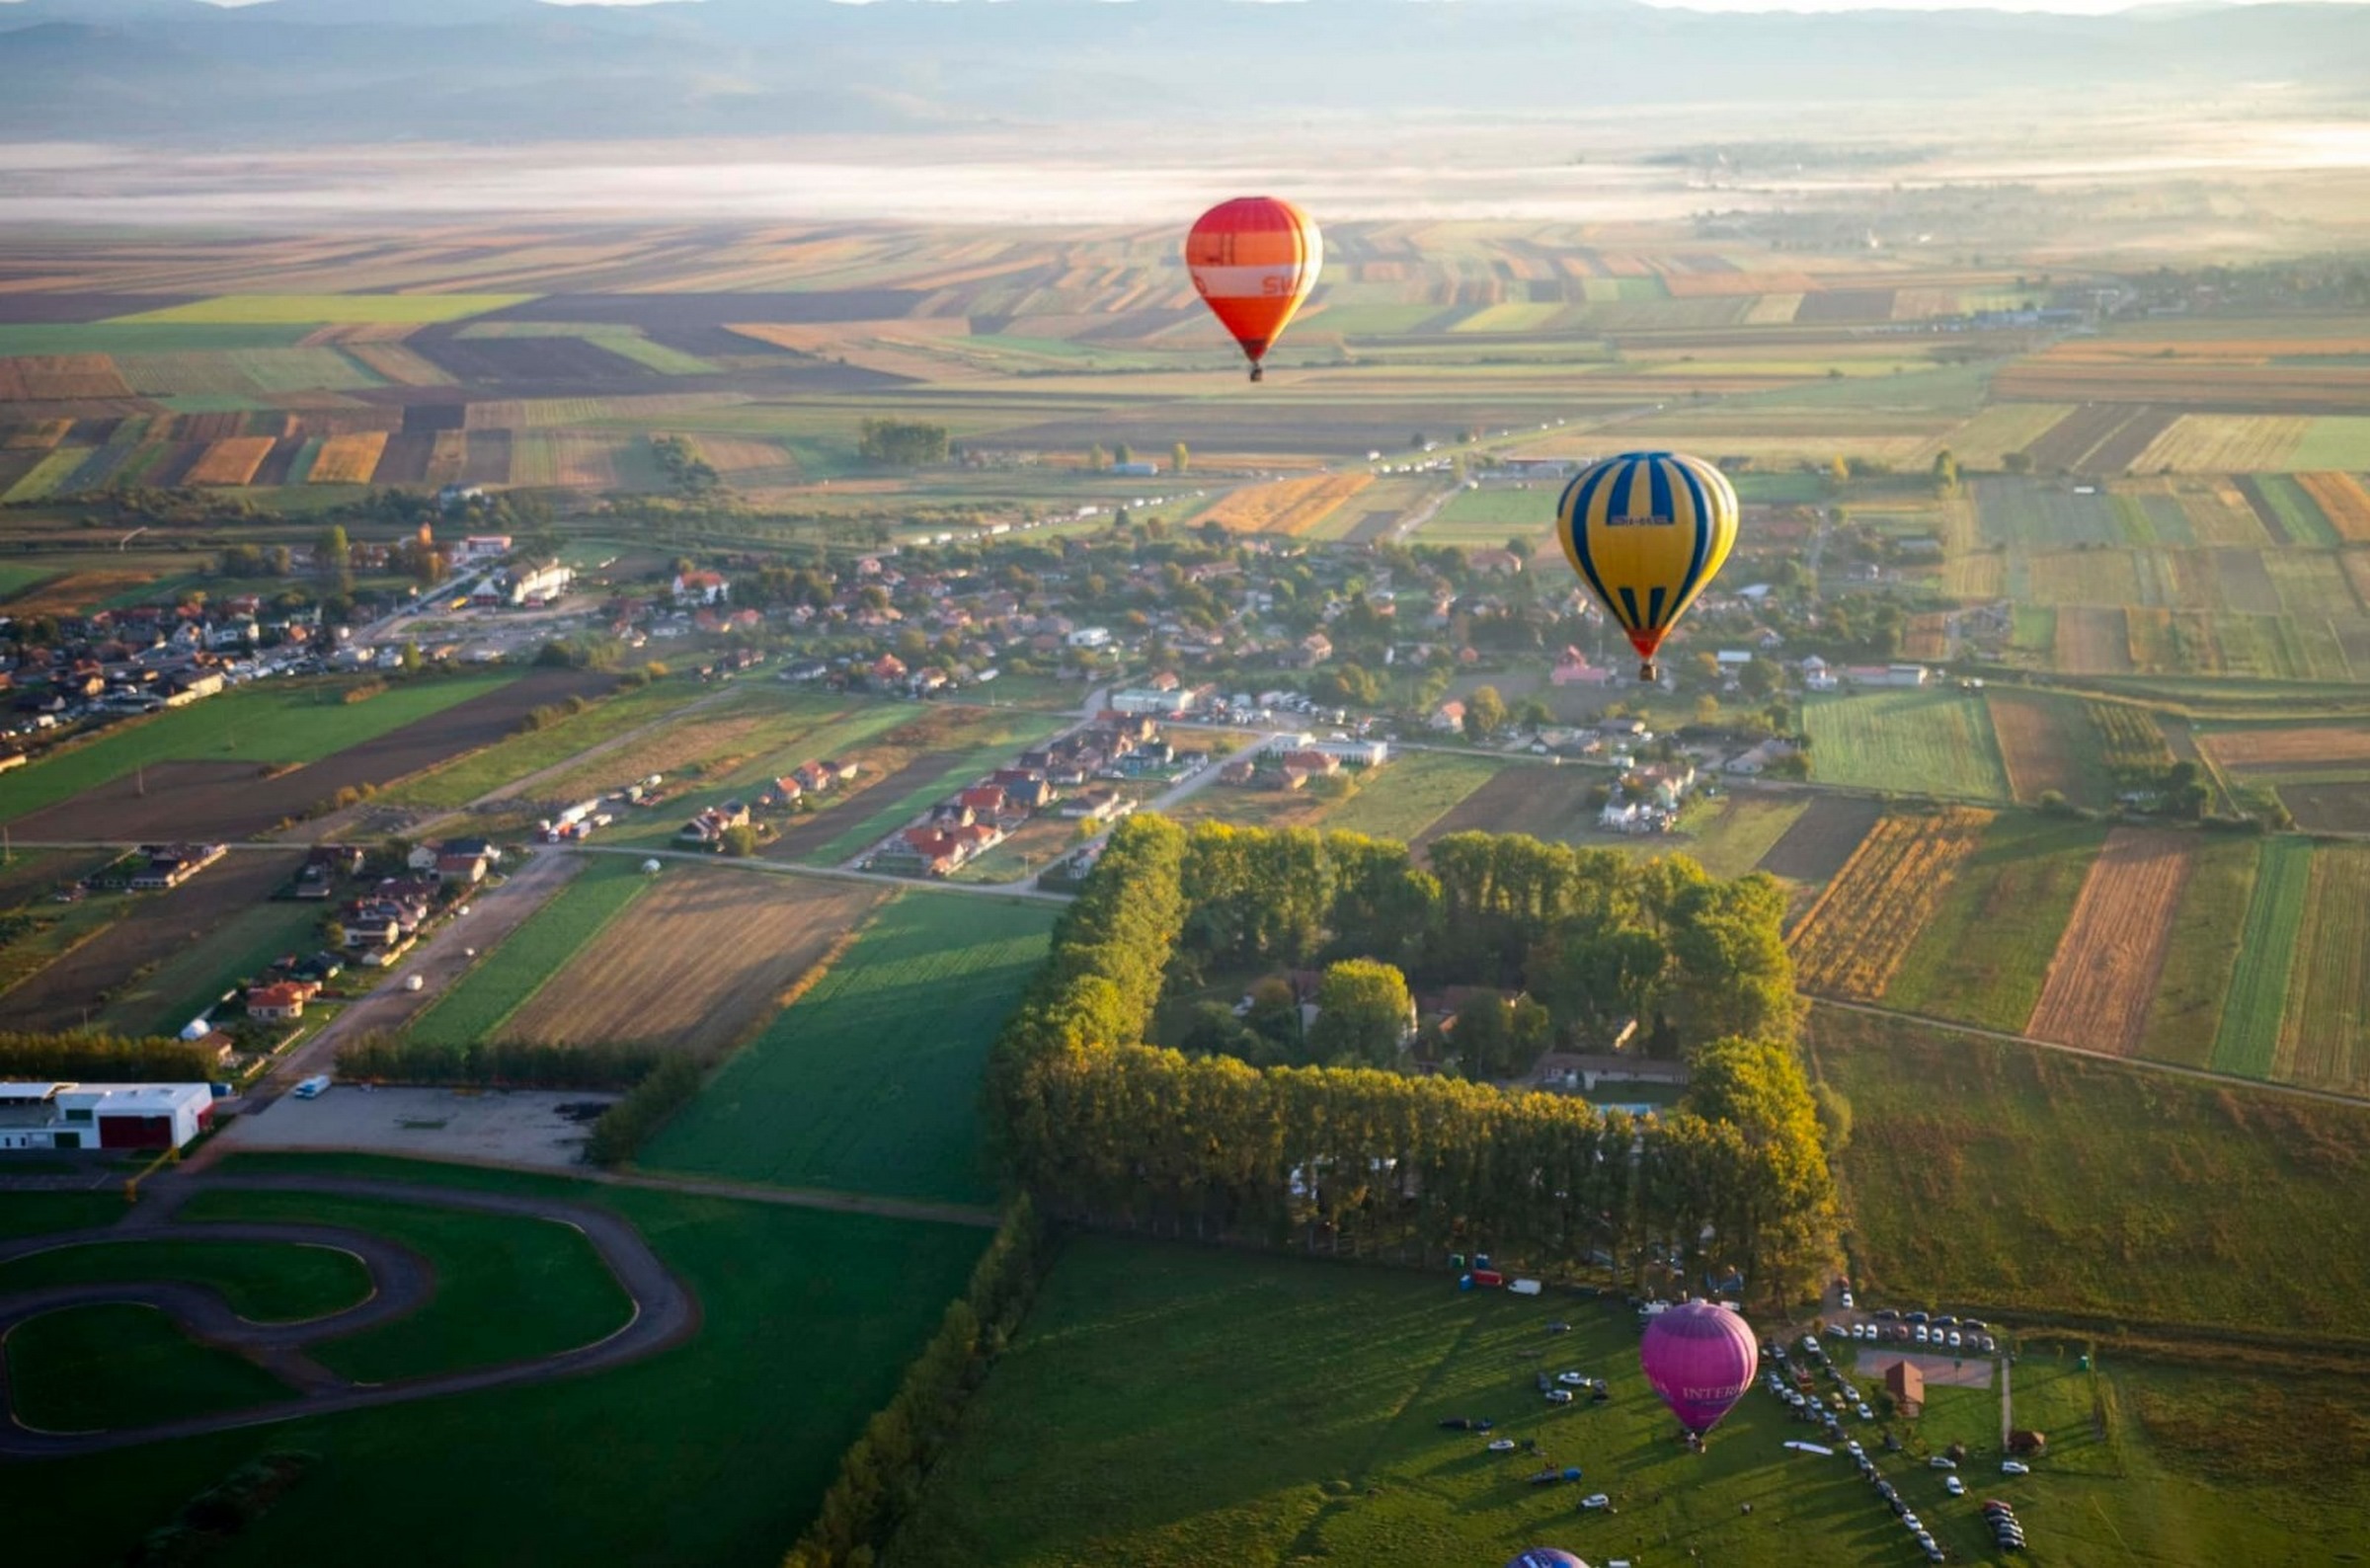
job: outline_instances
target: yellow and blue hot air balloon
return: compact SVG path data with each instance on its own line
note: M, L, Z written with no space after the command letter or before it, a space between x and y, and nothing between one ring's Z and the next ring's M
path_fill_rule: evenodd
M1557 535L1572 568L1624 631L1641 658L1641 679L1656 680L1655 655L1667 633L1717 573L1735 542L1740 508L1726 476L1702 459L1670 452L1634 452L1603 459L1584 469L1565 489L1558 507Z

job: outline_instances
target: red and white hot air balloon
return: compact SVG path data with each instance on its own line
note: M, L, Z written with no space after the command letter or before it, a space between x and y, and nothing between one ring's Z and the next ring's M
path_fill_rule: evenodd
M1262 360L1315 285L1322 266L1322 238L1315 224L1294 204L1271 196L1248 196L1224 201L1202 215L1186 238L1185 261L1200 295L1248 356L1252 381L1263 379Z

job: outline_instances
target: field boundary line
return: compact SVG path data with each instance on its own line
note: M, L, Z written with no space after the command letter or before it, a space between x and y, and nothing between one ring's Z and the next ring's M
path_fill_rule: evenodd
M495 947L484 950L470 971L470 975L489 963L537 916L548 911L576 881L572 877L536 907ZM493 1040L567 968L563 965L546 973L529 990L493 1022L486 1035ZM645 879L577 944L579 951L596 939L626 911L643 899L656 884L655 879ZM458 980L439 994L436 1001L413 1019L407 1028L415 1026L450 998L460 988Z
M570 854L627 855L670 861L909 890L1068 904L1072 898L1020 884L958 883L951 881L928 881L849 870L842 866L818 866L754 857L726 857L709 852L616 845L584 844L559 847L559 852Z
M1879 1017L1901 1020L1939 1030L2087 1058L2102 1063L2182 1077L2219 1086L2254 1090L2357 1108L2370 1103L2370 1097L2240 1075L2136 1057L2127 1057L1942 1018L1804 991L1803 996L1813 1007L1828 1007Z

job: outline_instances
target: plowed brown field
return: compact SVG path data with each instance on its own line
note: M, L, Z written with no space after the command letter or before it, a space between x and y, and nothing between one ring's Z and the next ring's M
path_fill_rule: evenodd
M2172 939L2173 918L2191 871L2195 836L2163 830L2119 829L2112 832L2092 866L2055 954L2026 1032L2038 1039L2121 1055L2136 1053Z

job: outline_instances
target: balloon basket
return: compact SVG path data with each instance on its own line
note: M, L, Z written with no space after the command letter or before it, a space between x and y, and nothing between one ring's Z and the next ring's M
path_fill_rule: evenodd
M1249 370L1249 380L1254 383L1258 383L1264 381L1264 374L1263 367L1254 363Z
M1649 661L1641 664L1639 670L1639 678L1642 682L1651 683L1657 683L1660 679L1660 673L1657 666Z

